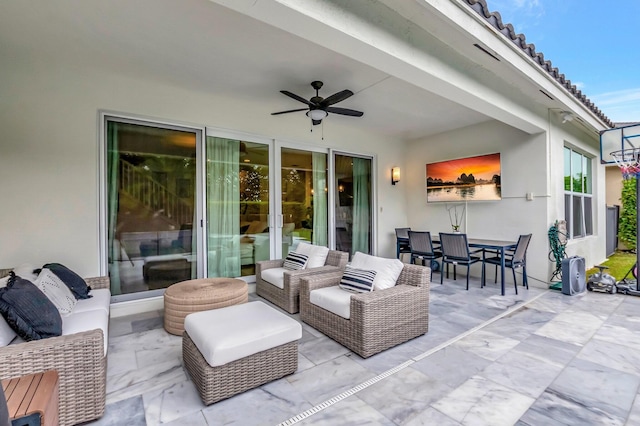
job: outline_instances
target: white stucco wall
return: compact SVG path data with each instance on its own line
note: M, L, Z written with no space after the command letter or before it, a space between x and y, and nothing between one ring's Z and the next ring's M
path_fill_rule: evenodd
M566 138L592 155L595 148L576 139L574 135L558 130L555 123L551 123L551 149L549 150L547 133L530 135L498 122L489 122L438 135L408 144L405 158L407 174L408 227L419 230L427 230L434 233L451 231L450 221L444 203L426 203L425 164L432 162L495 153L501 153L502 200L491 202L466 202L466 217L462 228L470 237L504 240L516 240L520 234L533 233L527 257L528 274L537 285L546 286L553 266L548 259L549 246L547 232L556 219L564 217L563 192L562 188L563 166L562 145ZM580 255L585 257L588 265L600 262L604 256L604 209L600 204L604 202L604 196L596 195L597 211L594 225L598 235L570 242L568 249L570 255ZM604 194L604 182L602 178L595 186L598 194ZM474 266L473 274L480 276L480 266ZM527 193L533 193L533 200L527 201ZM596 167L596 173L601 173L600 169Z
M386 140L379 135L354 131L348 124L351 117L333 117L325 123L323 142L320 132L310 133L308 122L302 117L286 119L270 116L268 108L252 103L250 99L234 99L225 94L194 92L167 81L142 80L89 68L79 69L72 64L59 64L31 58L27 62L18 59L3 63L0 84L0 125L4 132L0 144L0 196L5 207L0 215L0 234L3 242L0 246L0 267L8 267L25 262L40 265L47 262L61 262L84 276L98 275L99 269L98 110L106 110L251 133L270 138L279 138L311 145L338 148L352 152L376 155L378 209L377 214L378 254L391 257L395 255L395 238L389 230L406 222L404 196L401 187L390 185L390 168L403 162L403 150L396 141Z

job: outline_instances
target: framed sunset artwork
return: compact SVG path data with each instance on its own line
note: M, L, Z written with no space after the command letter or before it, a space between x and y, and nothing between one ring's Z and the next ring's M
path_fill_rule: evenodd
M426 174L427 202L450 202L473 201L494 201L501 200L501 168L500 153L470 157L426 164Z

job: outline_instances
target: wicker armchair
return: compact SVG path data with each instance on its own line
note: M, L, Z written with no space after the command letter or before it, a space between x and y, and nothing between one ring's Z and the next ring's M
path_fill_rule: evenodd
M329 250L324 267L288 271L284 273L284 287L281 289L274 285L262 279L262 271L272 268L278 268L283 266L284 259L262 261L256 262L256 294L273 303L289 313L296 314L299 310L300 278L312 275L338 271L342 272L348 261L349 254L341 251Z
M424 266L405 264L395 286L384 290L378 290L368 293L354 293L350 299L350 319L346 319L311 303L310 302L310 292L316 289L339 285L342 274L338 272L305 277L301 280L300 299L300 310L301 320L361 356L365 358L424 334L428 331L430 269Z
M56 370L59 376L59 422L61 426L78 424L99 418L104 414L106 398L106 361L102 329L96 329L89 331L0 347L0 379L12 378L48 370ZM88 285L94 289L109 288L110 282L108 277L85 278ZM0 277L6 276L12 269L0 269Z

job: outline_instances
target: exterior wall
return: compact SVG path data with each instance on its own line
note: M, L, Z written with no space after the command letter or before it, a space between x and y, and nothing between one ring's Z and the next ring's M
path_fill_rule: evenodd
M547 234L548 228L558 219L564 217L563 186L563 144L565 139L592 155L597 155L597 147L591 137L579 135L586 143L558 128L556 123L551 122L551 132L534 135L529 135L498 122L490 122L464 128L409 143L405 155L407 174L408 225L414 229L427 230L434 233L451 231L450 221L444 203L426 203L425 164L431 162L500 152L502 165L502 200L495 202L467 202L462 230L472 237L515 241L520 234L533 233L527 258L529 276L541 286L546 286L554 266L548 259L549 244ZM594 227L596 235L572 241L568 244L568 254L584 256L589 266L604 260L604 195L604 181L601 177L603 169L595 167L596 176L594 181L596 210ZM480 266L474 266L473 273L480 276ZM533 200L527 201L527 193L533 193Z
M403 192L390 184L390 169L402 162L403 150L398 142L386 140L380 135L358 132L349 127L350 118L326 120L323 141L319 132L310 133L308 122L302 117L291 119L270 116L264 106L252 104L250 100L230 98L218 93L201 93L178 87L171 81L138 80L96 69L81 69L71 64L58 64L32 58L25 62L17 58L4 64L0 81L0 126L3 130L0 160L0 199L5 200L0 220L0 234L4 243L0 247L0 265L7 267L26 262L38 265L48 262L61 262L86 277L99 274L99 228L98 110L107 110L205 126L218 127L317 146L326 146L352 152L376 155L377 177L377 251L379 255L393 257L395 253L395 238L389 230L406 222Z
M564 184L563 178L564 170L563 149L566 144L593 158L592 163L593 180L594 232L592 236L570 240L567 245L566 252L568 256L580 256L585 258L587 269L606 260L606 200L605 167L599 163L599 135L594 132L587 132L577 124L571 125L563 124L555 117L551 116L550 124L551 128L550 136L550 186L552 196L548 214L549 226L556 220L564 218Z

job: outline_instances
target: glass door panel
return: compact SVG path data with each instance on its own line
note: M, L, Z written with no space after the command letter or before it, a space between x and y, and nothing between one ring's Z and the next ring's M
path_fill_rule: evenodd
M372 160L368 158L355 157L344 154L335 154L334 160L335 164L335 231L336 249L354 254L357 250L371 255L372 241L372 188L371 181Z
M328 210L327 197L327 154L322 152L314 152L290 148L282 147L280 160L281 168L281 207L282 217L281 230L282 254L283 258L296 247L300 241L306 241L317 245L328 246L328 238L327 215Z
M270 259L269 198L269 145L212 136L206 136L206 197L207 235L207 277L235 277L255 275L255 262Z
M196 222L196 144L199 136L195 131L177 130L108 119L106 123L107 135L106 183L107 195L107 242L108 266L111 283L111 291L114 296L165 288L174 283L196 277L197 252L196 233L193 226Z

